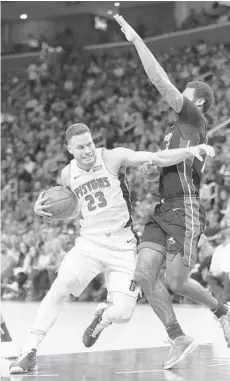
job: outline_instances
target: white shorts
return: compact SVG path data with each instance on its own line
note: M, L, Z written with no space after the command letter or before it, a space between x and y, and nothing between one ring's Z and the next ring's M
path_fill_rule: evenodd
M136 267L137 242L131 228L126 228L114 233L100 233L96 235L82 235L76 239L75 245L66 255L62 262L58 271L58 275L63 281L68 282L70 291L74 296L79 296L87 286L99 273L104 272L106 285L108 292L108 300L110 297L110 293L116 291L129 295L135 298L138 296L139 288L133 281L134 272Z

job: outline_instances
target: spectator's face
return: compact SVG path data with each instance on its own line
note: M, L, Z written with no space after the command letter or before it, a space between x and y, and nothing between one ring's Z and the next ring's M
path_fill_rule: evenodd
M184 96L191 101L198 107L201 107L204 103L205 102L204 98L202 98L196 99L195 96L195 89L193 88L189 88L189 87L185 89L182 94Z
M31 247L29 253L32 257L35 257L36 255L36 251L35 247Z
M27 250L26 251L26 247L24 243L22 241L20 244L20 252L24 254L25 254Z
M69 152L73 155L79 165L83 167L90 168L94 165L96 158L96 151L95 147L91 134L88 132L81 135L75 136L74 136L70 139L68 147Z
M221 200L226 200L228 197L228 193L224 190L223 189L220 193L220 195L219 195Z

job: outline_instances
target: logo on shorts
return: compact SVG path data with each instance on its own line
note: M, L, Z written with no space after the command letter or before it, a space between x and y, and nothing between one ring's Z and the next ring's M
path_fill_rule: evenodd
M127 240L127 243L131 243L132 242L134 238L130 238L132 239Z
M180 209L181 208L173 208L173 211L176 211Z
M129 290L133 292L137 289L136 288L138 285L133 279L130 284Z
M172 245L172 244L176 243L175 239L172 237L171 236L168 240L168 244Z

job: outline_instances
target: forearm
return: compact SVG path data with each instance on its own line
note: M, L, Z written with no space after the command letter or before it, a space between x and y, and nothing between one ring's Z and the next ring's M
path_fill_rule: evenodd
M156 87L166 102L178 113L180 112L183 106L183 98L180 92L173 84L169 79L167 75L161 66L157 61L154 56L147 47L142 39L137 35L133 42L136 48L142 62L145 71L147 75L151 81Z
M157 165L161 167L166 167L170 166L175 165L189 158L194 156L191 152L190 148L186 148L181 148L175 149L165 150L155 153L156 159L156 163L160 160L160 164L156 164L155 164L153 159L152 165Z
M157 86L157 82L163 77L163 78L168 79L167 75L163 69L149 49L147 47L142 39L137 35L133 42L134 45L142 62L145 71L151 81Z

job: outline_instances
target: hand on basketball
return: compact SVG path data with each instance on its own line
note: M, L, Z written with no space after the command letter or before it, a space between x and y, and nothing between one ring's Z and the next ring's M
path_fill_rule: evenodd
M125 21L123 17L117 14L114 17L114 18L121 27L121 31L125 34L127 40L131 42L133 42L138 36L138 35L132 27Z
M190 151L194 157L198 158L198 160L203 161L203 159L201 155L205 154L210 157L214 157L215 156L215 152L213 148L213 147L210 146L205 144L200 144L200 145L188 148L190 149Z
M46 217L52 217L52 214L46 211L48 209L51 207L51 204L48 204L44 205L44 202L48 201L50 197L48 196L44 196L46 191L43 191L39 196L36 202L35 201L34 209L35 213L41 216Z

